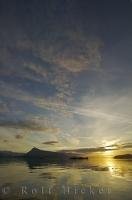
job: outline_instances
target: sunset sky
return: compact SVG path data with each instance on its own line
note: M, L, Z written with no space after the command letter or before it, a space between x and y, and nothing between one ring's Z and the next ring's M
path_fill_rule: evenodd
M33 147L50 150L77 149L90 152L108 152L108 150L117 149L132 152L132 1L128 0L40 0L0 0L0 150L27 151Z

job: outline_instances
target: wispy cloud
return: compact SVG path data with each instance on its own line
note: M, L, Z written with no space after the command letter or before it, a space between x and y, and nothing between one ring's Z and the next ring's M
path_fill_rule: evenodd
M33 131L44 132L55 133L53 134L60 132L60 129L56 127L44 126L46 125L39 124L33 121L29 121L30 120L26 121L1 121L0 123L0 127L8 128L19 129L25 130L28 131Z
M10 86L9 84L2 82L1 81L0 88L1 88L0 93L3 96L9 97L24 101L30 103L31 103L35 106L42 108L42 109L46 109L69 114L73 114L80 115L87 117L95 118L98 119L102 119L110 121L114 121L120 123L132 124L131 118L129 118L129 116L123 114L119 114L108 110L106 112L102 105L100 105L102 109L94 108L94 104L96 103L96 108L99 104L98 102L93 103L92 106L86 104L86 107L72 106L69 105L63 102L64 101L57 100L57 98L46 98L36 97L32 95L30 95L26 92L14 86Z
M104 147L99 147L95 148L81 148L69 150L62 150L67 152L71 153L69 152L76 153L94 153L101 152L110 151Z
M115 144L107 146L100 147L90 148L81 148L69 150L63 150L65 151L71 153L69 152L76 153L95 153L102 152L113 151L117 150L130 149L128 148L132 149L132 143L126 143L122 144Z
M17 44L19 49L29 50L33 52L33 54L37 56L43 60L49 62L47 63L53 64L61 68L63 68L69 71L69 72L76 73L86 70L95 69L99 67L102 59L101 57L101 53L102 41L96 37L91 37L87 35L83 34L83 32L77 31L67 30L65 33L63 32L60 33L63 39L59 40L58 36L52 35L52 38L49 37L49 39L45 38L40 42L41 41L31 41L28 39L23 41L19 41Z

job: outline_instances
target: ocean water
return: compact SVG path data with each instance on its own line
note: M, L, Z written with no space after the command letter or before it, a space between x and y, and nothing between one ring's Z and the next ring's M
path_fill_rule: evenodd
M71 160L64 162L48 162L33 160L0 160L0 199L9 199L13 200L20 199L33 199L37 200L41 199L62 200L68 200L72 199L81 200L85 199L88 200L94 199L105 200L132 200L132 160L117 160L107 157L109 158L91 158L88 160Z

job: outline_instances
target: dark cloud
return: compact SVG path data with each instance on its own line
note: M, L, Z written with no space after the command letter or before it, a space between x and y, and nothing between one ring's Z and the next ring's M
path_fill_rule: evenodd
M8 143L8 140L6 139L3 140L4 143Z
M107 146L105 147L110 148L123 149L132 148L132 143L130 142L128 143L119 143Z
M132 148L132 143L124 143L126 144L122 144L121 147L122 148Z
M95 148L84 148L69 150L63 150L70 153L71 152L72 152L75 153L73 152L78 153L88 153L101 152L110 151L107 149L104 148L106 147L99 147Z
M14 136L16 137L14 138L19 139L23 139L23 136L18 134Z
M48 145L54 145L60 143L57 141L46 141L48 142L44 142L41 144Z
M76 153L93 153L100 152L104 152L112 150L112 151L117 150L121 150L129 148L132 148L132 143L125 143L123 144L114 144L107 146L103 147L91 148L84 148L69 150L65 150L63 151L68 152L71 153L69 152Z
M7 103L0 101L0 113L3 113L1 112L5 113L9 112L9 108L7 104Z

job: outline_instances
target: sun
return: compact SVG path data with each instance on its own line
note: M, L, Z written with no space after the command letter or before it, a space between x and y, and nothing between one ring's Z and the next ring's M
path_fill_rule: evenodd
M114 154L114 150L118 149L117 148L117 147L113 145L111 146L106 146L104 147L105 151L105 155L109 156L113 156Z
M104 149L104 155L111 156L115 155L114 154L114 150L118 149L116 148L118 147L114 144L116 143L109 142L105 142Z
M104 153L105 156L113 156L114 154L113 150L106 150Z
M114 141L103 141L104 146L103 144L105 150L107 151L110 150L116 150L118 146L117 145L117 141L116 140Z
M116 150L117 149L116 146L106 146L104 147L106 151L109 150Z

